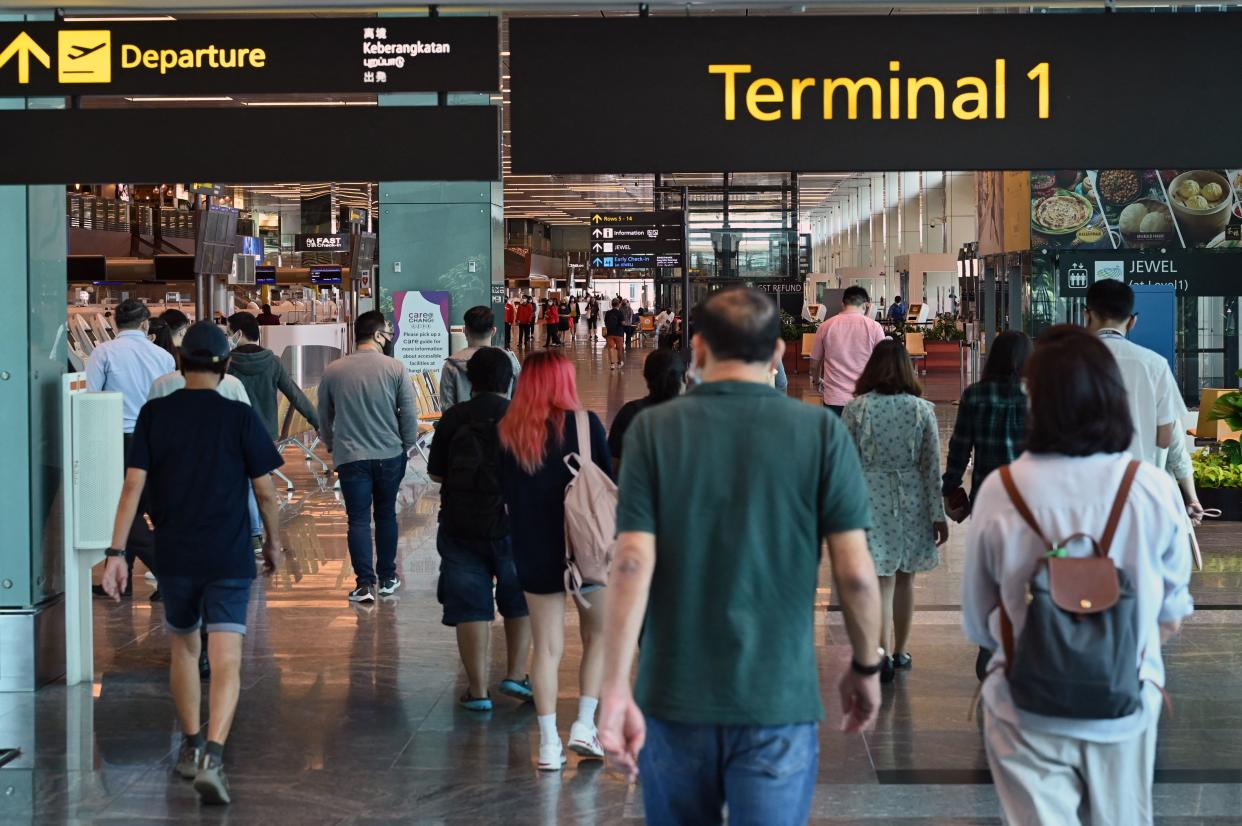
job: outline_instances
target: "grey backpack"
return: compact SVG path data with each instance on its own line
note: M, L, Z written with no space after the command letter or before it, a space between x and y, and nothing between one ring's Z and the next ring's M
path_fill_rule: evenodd
M565 587L585 607L591 607L581 592L584 586L606 586L615 551L616 515L619 489L607 473L592 460L588 413L580 410L575 412L578 450L565 455L563 459L573 478L565 488L564 507L564 528L566 548Z

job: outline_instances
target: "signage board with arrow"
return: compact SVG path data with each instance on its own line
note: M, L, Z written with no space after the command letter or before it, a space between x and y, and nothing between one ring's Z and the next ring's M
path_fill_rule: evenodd
M638 269L672 267L681 267L683 263L684 232L683 213L679 211L664 210L652 212L594 213L591 217L591 267L603 269Z
M229 93L360 93L433 91L499 91L498 23L495 17L445 17L441 18L366 18L160 21L77 24L42 22L0 24L0 96L103 94L197 95Z

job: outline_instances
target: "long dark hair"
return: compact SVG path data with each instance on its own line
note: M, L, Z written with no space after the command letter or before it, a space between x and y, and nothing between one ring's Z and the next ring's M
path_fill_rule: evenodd
M1010 330L1003 332L995 339L982 371L981 382L1018 382L1034 347L1030 339L1024 332Z
M1123 452L1130 446L1134 430L1128 407L1126 390L1118 366L1107 346L1098 337L1075 325L1062 324L1051 327L1039 337L1025 370L1030 409L1026 447L1032 453L1077 456Z
M686 369L685 361L670 349L660 349L650 354L644 364L643 373L652 403L660 403L677 397L682 391Z
M904 393L921 397L923 389L914 373L909 354L901 344L892 339L885 339L876 345L866 365L855 386L855 394L860 396L870 392L876 392L883 395L894 395Z
M155 345L165 350L176 359L178 355L172 336L172 330L168 322L160 317L154 317L148 321L148 334Z

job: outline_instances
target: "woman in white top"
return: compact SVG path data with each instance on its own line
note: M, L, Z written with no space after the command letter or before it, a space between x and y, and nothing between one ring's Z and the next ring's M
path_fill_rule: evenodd
M1165 675L1161 647L1194 609L1188 590L1191 562L1186 511L1170 476L1152 465L1139 463L1107 553L1113 564L1127 575L1134 592L1134 663L1140 679L1136 710L1125 716L1103 719L1043 715L1016 706L1007 669L1000 608L1007 615L1020 653L1028 610L1028 586L1048 548L1016 508L998 471L985 479L974 508L963 578L963 626L970 640L995 652L982 691L987 754L1006 823L1019 824L1146 824L1153 823L1152 788L1156 739ZM1012 481L1043 535L1058 545L1078 533L1100 539L1131 460L1128 451L1133 431L1120 371L1105 345L1081 328L1061 324L1041 336L1025 371L1030 406L1026 452L1009 466ZM1065 554L1077 558L1092 553L1088 540L1066 541Z

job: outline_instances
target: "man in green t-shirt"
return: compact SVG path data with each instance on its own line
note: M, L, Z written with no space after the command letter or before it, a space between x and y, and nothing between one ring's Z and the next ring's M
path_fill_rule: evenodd
M770 371L783 355L776 306L764 292L734 288L711 296L698 311L693 352L703 383L681 398L641 412L625 438L617 521L618 547L610 582L599 740L614 762L634 776L641 770L647 821L652 824L719 823L726 802L731 823L804 824L809 814L818 763L818 722L823 716L816 661L813 617L822 539L826 538L854 658L839 684L847 732L871 726L879 704L879 586L864 535L871 518L859 459L844 426L829 411L789 399L768 386ZM646 619L636 688L631 692L629 675L644 615Z

